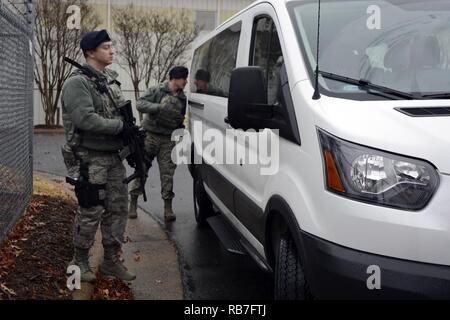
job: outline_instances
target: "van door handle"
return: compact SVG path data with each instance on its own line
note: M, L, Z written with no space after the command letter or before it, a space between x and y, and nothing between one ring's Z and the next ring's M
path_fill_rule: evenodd
M188 103L190 106L195 108L203 110L204 108L204 103L196 102L198 101L189 100Z

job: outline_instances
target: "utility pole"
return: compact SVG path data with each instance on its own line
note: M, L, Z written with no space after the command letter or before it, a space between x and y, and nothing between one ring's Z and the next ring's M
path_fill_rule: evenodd
M29 119L28 118L30 128L34 127L33 126L34 112L34 72L33 74L34 66L34 36L36 16L36 7L37 5L36 0L24 0L26 11L26 19L30 26L29 31L29 38L30 62L27 66L27 71L29 79L29 90L28 94L29 104L31 107ZM34 137L32 133L30 136L29 153L31 159L33 153Z
M107 29L110 33L111 31L111 0L107 0Z
M216 22L216 27L220 25L221 23L221 18L220 20L221 12L222 0L217 0L217 5Z

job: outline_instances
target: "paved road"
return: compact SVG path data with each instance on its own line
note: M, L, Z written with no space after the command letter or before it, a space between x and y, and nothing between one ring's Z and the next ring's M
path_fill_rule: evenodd
M177 220L168 232L177 245L182 263L182 271L186 298L191 299L271 299L273 290L272 276L262 272L248 256L241 256L228 253L222 246L212 230L208 228L197 228L193 214L192 191L192 180L186 166L178 166L175 176L175 191L174 210L177 215ZM36 134L34 138L34 170L61 175L65 175L66 171L59 150L65 138L60 134ZM159 172L155 161L150 173L150 181L147 182L146 189L149 200L146 204L141 200L140 206L163 226L163 203L160 196L160 189Z

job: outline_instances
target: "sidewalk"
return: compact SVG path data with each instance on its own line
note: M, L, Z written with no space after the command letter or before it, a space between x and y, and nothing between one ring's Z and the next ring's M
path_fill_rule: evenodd
M124 244L122 249L125 260L125 264L131 272L135 272L137 277L130 285L136 300L183 300L183 288L179 262L176 247L170 240L167 235L161 228L157 222L152 219L149 215L141 210L138 210L138 219L128 220L126 232L127 243ZM102 259L103 251L101 243L101 235L98 230L96 240L91 251L91 265L96 271ZM88 300L94 289L92 285L82 283L82 289L74 292L74 299L79 300ZM61 182L64 178L44 173L36 172L34 174L48 181Z

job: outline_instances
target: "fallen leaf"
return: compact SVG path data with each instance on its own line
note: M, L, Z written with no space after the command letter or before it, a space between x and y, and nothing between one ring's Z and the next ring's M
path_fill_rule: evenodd
M0 283L0 288L5 292L11 295L15 295L14 296L16 295L15 291L7 287L5 286L7 285L1 284Z

